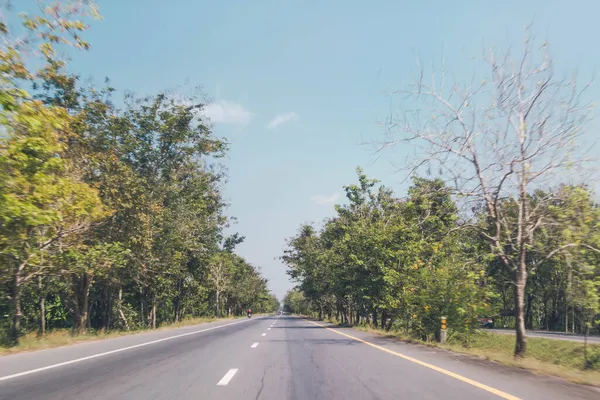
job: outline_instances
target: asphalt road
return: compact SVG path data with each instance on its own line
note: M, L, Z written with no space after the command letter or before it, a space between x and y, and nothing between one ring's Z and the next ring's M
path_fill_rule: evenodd
M309 400L328 399L500 399L600 399L600 390L571 384L549 377L536 376L528 372L434 349L397 342L368 333L345 328L326 328L313 322L290 316L272 316L216 323L82 344L60 348L0 357L0 398L13 400L60 399L125 399L129 400L166 399L305 399Z
M570 333L557 332L545 331L527 331L527 336L530 337L570 341L583 343L585 341L585 337L582 335L578 335ZM484 329L484 331L489 331L494 333L505 334L509 334L514 335L515 331L511 329ZM587 337L588 343L595 344L600 344L600 336L593 335Z

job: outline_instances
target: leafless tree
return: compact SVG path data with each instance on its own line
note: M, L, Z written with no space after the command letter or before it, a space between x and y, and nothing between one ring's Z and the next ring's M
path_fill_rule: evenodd
M229 264L227 263L228 259L225 257L218 257L210 263L209 278L213 285L215 290L215 309L216 317L220 317L220 295L230 287L231 281Z
M446 72L442 64L442 72L426 80L423 68L417 81L406 89L393 93L413 103L412 109L391 116L386 125L386 138L378 147L379 151L400 143L417 146L416 157L407 163L411 173L427 168L439 174L453 189L465 212L463 228L474 229L489 244L491 253L498 257L511 275L514 289L516 325L515 357L524 354L526 347L524 300L528 274L543 262L568 248L581 245L577 243L565 244L548 253L543 259L532 261L527 256L537 231L556 221L550 221L545 211L553 196L543 190L559 181L576 176L588 168L589 159L579 145L590 115L590 107L581 100L586 87L578 90L574 79L557 79L553 73L553 65L545 43L537 50L527 28L522 56L514 61L510 51L501 54L493 49L485 53L485 61L490 66L489 79L445 88Z

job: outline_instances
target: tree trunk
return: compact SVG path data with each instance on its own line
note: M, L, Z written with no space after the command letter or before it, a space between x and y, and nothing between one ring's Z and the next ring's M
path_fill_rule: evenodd
M45 303L46 297L44 288L43 277L38 275L39 304L40 318L40 335L44 336L46 332L46 328Z
M549 317L548 306L547 304L548 300L546 300L544 304L544 311L545 325L545 329L548 330L549 328Z
M569 330L569 305L572 304L572 271L570 259L568 256L565 256L568 269L567 280L567 287L565 295L565 325L564 329L568 334ZM574 332L574 325L573 326L573 334ZM574 324L574 318L572 323Z
M533 302L534 297L532 294L527 296L526 317L525 319L526 323L526 328L529 329L533 329L533 316L532 312Z
M152 311L152 329L156 329L156 300L157 299L153 298Z
M12 341L15 345L19 343L19 340L21 328L22 315L21 300L21 279L20 274L21 273L17 272L14 278L12 298L12 307L14 311L13 321L12 328L11 337Z
M155 321L155 300L153 295L149 298L149 302L147 306L148 312L146 316L145 315L146 321L146 326L151 329L154 329L154 325L153 321Z
M387 314L386 310L384 310L382 311L381 322L381 329L385 329L385 326L387 318Z
M84 290L82 294L81 303L81 313L79 331L80 332L87 330L89 315L89 306L88 302L89 292L88 290Z
M219 311L219 296L220 294L218 289L216 292L215 310L215 314L218 319L220 316Z
M379 326L378 325L378 320L377 309L374 309L372 313L372 325L375 327Z
M178 322L180 318L180 307L182 291L182 281L180 278L177 283L177 294L174 300L174 322Z
M88 314L86 320L86 330L90 330L91 328L91 317L93 314L95 303L91 303L91 304L87 313Z
M13 305L15 312L15 316L14 314L13 321L12 338L15 344L18 344L21 328L22 313L21 306L20 297L20 293L13 299Z
M173 314L174 322L179 322L179 296L176 296L174 300Z
M74 328L77 333L82 333L87 330L89 323L89 295L91 283L91 278L88 273L83 273L80 277L76 277L74 282L75 286L75 310L76 324Z
M514 353L515 357L524 356L526 349L526 340L525 317L525 289L527 274L525 267L521 266L516 272L514 289L515 303L515 318L516 340L515 351Z
M141 323L146 325L147 327L146 312L145 302L146 300L146 292L145 288L140 288L140 315Z
M75 324L73 327L73 333L77 332L78 328L81 324L81 315L80 304L78 300L78 295L76 292L74 301L72 301L75 320Z
M118 309L120 318L122 322L126 329L127 330L129 330L129 326L126 318L123 312L122 307L122 297L123 291L121 286L119 286L118 297Z
M104 330L109 330L112 323L113 303L113 299L111 287L107 281L105 284L105 305L103 319L102 326Z
M393 318L390 318L390 319L385 326L385 330L388 331L391 329L393 322Z

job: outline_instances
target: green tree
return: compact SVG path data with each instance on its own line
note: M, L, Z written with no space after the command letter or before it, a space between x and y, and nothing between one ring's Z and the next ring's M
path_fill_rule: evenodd
M52 266L53 250L69 237L89 229L90 224L102 217L103 211L97 192L74 175L65 159L61 157L64 145L59 140L69 116L60 110L47 108L35 101L24 101L15 108L11 116L10 133L0 157L0 217L2 221L0 242L3 264L8 266L8 273L2 275L12 280L11 296L14 310L13 339L17 341L21 319L20 294L22 285Z
M369 179L361 170L357 168L358 184L346 186L347 204L336 206L337 216L327 220L321 232L308 225L303 225L297 236L290 240L282 258L288 268L288 274L298 283L295 294L290 293L287 300L288 306L316 313L321 317L323 308L333 304L342 323L354 324L368 322L376 326L380 315L382 327L389 329L395 324L427 340L438 332L441 316L449 316L451 331L470 329L476 322L477 314L489 311L489 301L494 294L490 291L484 263L480 256L477 238L457 230L458 214L449 190L441 180L414 179L407 198L401 199L394 197L391 191L383 186L376 187L378 181Z

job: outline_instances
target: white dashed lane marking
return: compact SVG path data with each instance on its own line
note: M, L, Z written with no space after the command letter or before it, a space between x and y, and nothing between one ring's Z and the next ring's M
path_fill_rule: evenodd
M226 386L231 380L236 373L237 373L238 369L230 369L217 384L219 386Z

